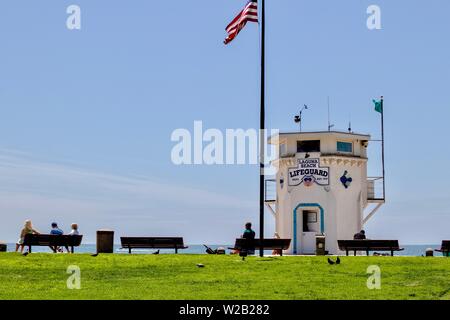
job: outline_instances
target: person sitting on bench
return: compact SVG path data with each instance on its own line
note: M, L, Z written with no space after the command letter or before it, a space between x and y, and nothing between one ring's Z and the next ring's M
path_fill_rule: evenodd
M56 222L53 222L51 225L52 228L50 232L51 235L62 235L64 234L63 230L61 230L58 226Z
M362 240L366 239L365 232L366 231L362 230L360 232L355 234L354 236L354 240Z
M282 250L280 249L275 249L272 251L272 255L280 255L281 257L282 253ZM280 237L278 233L276 231L274 234L274 238L276 239L280 239Z
M70 233L68 234L71 235L79 235L78 226L78 224L74 223L71 224L71 229L72 229Z
M245 228L242 238L249 240L254 240L256 235L254 231L252 230L252 226L251 222L249 222L245 224ZM251 255L255 253L255 248L253 247L247 247L246 250L247 250L247 254Z
M34 229L33 229L31 220L26 220L24 226L24 227L21 231L20 237L16 245L16 249L15 251L17 252L20 246L20 252L23 253L24 247L24 239L26 234L39 234L39 232Z
M76 223L72 223L71 226L71 232L67 235L69 235L73 236L78 235L80 234L78 230L78 224ZM70 251L68 246L66 246L66 249L68 253L71 253L71 251Z
M53 222L51 225L52 228L50 232L51 235L62 235L64 234L63 230L59 228L56 222ZM56 252L60 251L60 248L56 246L50 246L50 249L52 249L52 251L56 253Z

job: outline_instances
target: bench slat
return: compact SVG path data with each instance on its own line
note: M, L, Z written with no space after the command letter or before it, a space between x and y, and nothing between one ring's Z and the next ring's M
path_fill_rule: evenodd
M127 248L131 254L131 249L175 249L177 254L178 249L184 249L189 248L184 245L184 241L182 237L121 237L121 242L122 248Z
M71 247L73 252L73 247L77 247L81 245L83 235L62 235L40 234L27 234L24 238L24 246L28 246L31 253L31 246L38 246L61 247Z
M338 240L338 246L340 250L346 251L347 255L349 251L354 251L356 256L356 251L366 251L368 256L369 251L391 251L392 256L394 251L401 251L405 248L400 248L398 240L371 240L367 239L365 240Z
M276 238L270 239L263 239L263 242L259 239L250 240L242 238L237 238L235 242L235 246L231 249L243 250L241 249L252 248L259 249L262 247L268 250L281 250L286 250L290 247L291 239L280 239Z
M447 254L450 253L450 240L443 240L441 246L441 248L439 249L435 249L435 251L445 253L443 254Z

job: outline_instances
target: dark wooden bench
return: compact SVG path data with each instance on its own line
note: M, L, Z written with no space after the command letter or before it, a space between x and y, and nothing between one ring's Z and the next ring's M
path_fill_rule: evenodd
M59 247L70 247L73 254L74 248L80 246L82 239L83 235L61 235L39 234L26 234L24 240L24 246L28 246L30 254L32 250L32 246L38 246Z
M282 255L283 251L288 249L290 245L291 239L281 239L275 238L267 239L263 239L262 246L260 239L249 240L242 238L237 238L234 247L229 249L233 250L237 250L241 251L250 248L260 249L262 247L266 250L280 250L280 255Z
M450 256L450 240L443 240L440 249L435 249L435 251L440 252L442 252L444 256Z
M185 249L189 247L184 245L183 237L121 237L121 242L122 248L127 248L130 254L132 249L175 249L175 253L178 253L178 249Z
M348 257L349 251L354 251L355 257L357 251L366 251L366 254L369 255L369 251L390 251L392 256L394 255L394 251L401 251L405 248L400 248L398 240L371 240L367 239L365 240L338 240L338 245L340 250L345 251Z

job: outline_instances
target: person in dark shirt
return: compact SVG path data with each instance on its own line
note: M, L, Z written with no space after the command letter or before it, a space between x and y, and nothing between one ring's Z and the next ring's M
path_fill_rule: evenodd
M245 224L245 228L242 238L247 239L251 244L255 238L255 233L252 229L252 224L249 222ZM247 251L247 254L251 254L250 255L255 253L255 249L254 245L250 244L245 250Z
M252 224L249 222L245 224L245 228L244 232L242 236L242 238L249 239L255 239L255 233L252 229Z
M354 240L362 240L366 239L365 232L366 231L362 230L360 232L355 234L354 236Z

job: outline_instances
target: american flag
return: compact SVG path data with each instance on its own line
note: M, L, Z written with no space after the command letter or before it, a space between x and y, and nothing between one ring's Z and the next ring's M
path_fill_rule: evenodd
M225 45L232 41L245 26L248 21L254 22L258 22L257 5L257 0L250 0L244 8L233 20L226 28L228 35L224 41Z

